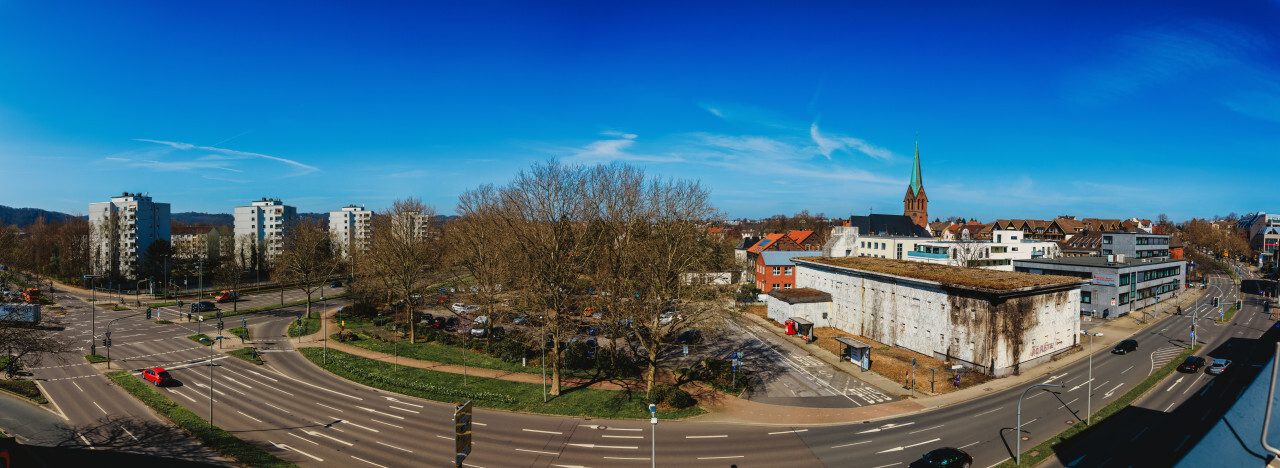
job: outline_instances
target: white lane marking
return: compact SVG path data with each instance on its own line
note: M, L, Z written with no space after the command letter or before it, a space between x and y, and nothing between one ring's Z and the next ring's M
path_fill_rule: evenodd
M871 442L869 439L868 441L864 441L846 444L830 447L833 448L840 448L849 446L858 445Z
M79 391L84 392L84 391L77 383L73 381L73 385L76 386L76 387Z
M393 406L389 406L389 408L417 414L421 413L418 411L402 408L397 407Z
M934 438L934 439L910 445L902 446L897 447L878 452L876 453L883 453L901 451L905 449L927 444L939 441L941 438Z
M982 416L1002 409L1004 408L997 408L981 413L977 414L972 417L975 417Z
M92 402L97 408L105 414L107 414L107 412L95 401L93 402Z
M560 454L556 452L549 452L534 450L523 449L519 448L515 448L514 450L519 451L533 453L543 454L548 455L557 456Z
M768 433L768 435L773 435L791 433L795 433L806 432L809 430L807 429L797 429L793 430L772 432Z
M644 460L646 461L651 459L648 457L611 457L605 456L604 459L623 460Z
M1163 411L1167 413L1172 407L1176 405L1176 401L1175 403L1172 403Z
M699 435L695 436L686 436L686 439L690 439L711 438L726 438L729 436L727 435ZM639 436L642 437L644 436Z
M484 423L472 422L473 425L480 426L486 426L488 425Z
M212 390L215 393L222 396L226 396L226 394L220 390L213 388L212 389L208 386L204 384L198 382L192 381L192 384L199 387Z
M629 449L634 450L639 448L636 446L610 446L591 444L582 444L570 443L572 444L565 444L571 446L576 446L586 448L618 449Z
M337 422L348 424L363 429L374 432L381 432L377 430L367 427L345 420L330 416L330 418L335 420Z
M86 446L90 447L92 450L93 446L83 434L77 432L78 437L79 436Z
M351 395L316 385L294 378L288 377L294 381L317 389L322 390L339 395L357 400L363 400L363 398Z
M359 458L360 457L351 456L351 458L377 467L384 468L388 468L388 467L366 460Z
M289 412L289 411L267 402L262 402L262 403L278 410L284 413L289 414L293 414Z
M528 432L542 433L549 434L559 435L563 435L563 432L539 430L523 428L522 430Z
M1169 392L1184 380L1185 376L1181 376L1165 390L1167 391L1165 392Z
M322 403L316 402L317 405L325 407L339 412L343 412L343 410L338 408L333 407Z
M886 467L901 465L902 463L900 462L898 463L893 463L885 465L878 466L873 468L888 468ZM992 465L993 468L996 465ZM999 464L998 462L997 465Z
M247 414L243 412L237 410L238 413L242 415L259 423L263 423L264 422Z
M605 438L611 438L634 439L641 439L645 436L639 436L617 435L612 435L604 434L600 437ZM690 436L686 436L687 438Z
M1057 408L1057 409L1061 409L1075 402L1076 401L1078 401L1078 398L1077 398L1065 403Z
M193 398L184 394L184 393L176 391L171 391L167 393L169 393L178 395L183 397L186 398L194 403L197 401Z
M729 459L746 458L742 454L737 456L727 456L705 457L698 457L699 460L703 460L724 459Z
M1127 371L1132 369L1135 366L1130 366L1121 372L1122 374L1127 372Z
M236 379L224 379L223 382L239 385L245 388L253 390L251 389L255 388L247 384L243 383Z
M1185 390L1181 393L1185 394L1193 389L1194 387L1206 374L1199 374L1195 380L1190 383L1186 390Z
M130 431L126 428L123 425L119 427L123 430L129 435L136 441L140 440Z
M1181 447L1189 440L1190 436L1191 435L1188 435L1184 437L1184 439L1176 446L1174 451L1175 453L1180 450Z
M382 424L394 427L401 429L405 429L403 428L405 427L390 423L389 423L374 419L370 419L371 421Z
M279 448L290 450L299 453L315 460L319 462L323 462L324 460L318 457L314 456L285 444L278 444L274 442L270 441L268 442Z
M643 429L641 428L608 428L605 430L620 431L643 431Z
M1022 424L1019 428L1020 429L1025 426L1030 424L1038 420L1040 418L1035 418Z
M976 441L974 442L957 448L961 449L969 447L977 444L981 442L980 441Z
M397 418L398 419L404 419L404 417L397 415L392 414L378 411L370 408L357 406L357 408L362 409L366 411L383 415Z
M295 437L304 441L311 443L315 445L321 445L317 442L315 442L293 433L287 433L287 434Z
M913 434L929 430L939 428L944 426L942 425L938 425L936 426L930 427L928 428L922 429L915 431L907 433L909 434Z
M913 422L907 422L909 423L897 424L887 424L878 428L861 431L856 434L872 433L894 428L907 426L915 424Z
M1215 381L1210 381L1199 394L1198 396L1204 396L1207 392L1213 385Z
M319 432L307 430L304 429L303 432L309 435L315 436L324 437L339 443L344 444L348 446L353 446L353 444L333 437Z

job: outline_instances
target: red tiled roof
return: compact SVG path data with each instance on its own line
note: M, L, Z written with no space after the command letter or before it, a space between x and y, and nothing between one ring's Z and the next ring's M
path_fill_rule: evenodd
M808 237L815 232L811 230L794 230L787 233L787 237L791 238L793 240L798 244L803 243Z
M747 249L749 252L759 254L771 246L776 241L784 236L784 234L778 233L768 234L753 246Z

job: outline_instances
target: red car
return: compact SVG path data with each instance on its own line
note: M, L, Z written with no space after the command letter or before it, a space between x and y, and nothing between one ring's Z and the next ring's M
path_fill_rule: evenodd
M159 367L156 368L146 369L142 372L143 379L150 381L156 386L165 385L173 382L173 380L169 373L164 369Z

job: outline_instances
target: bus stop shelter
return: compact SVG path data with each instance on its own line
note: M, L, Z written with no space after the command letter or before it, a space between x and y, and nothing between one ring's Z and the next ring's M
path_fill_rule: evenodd
M865 371L869 369L870 365L870 346L864 343L849 337L836 337L835 340L843 345L841 357L848 357L850 361L858 365Z

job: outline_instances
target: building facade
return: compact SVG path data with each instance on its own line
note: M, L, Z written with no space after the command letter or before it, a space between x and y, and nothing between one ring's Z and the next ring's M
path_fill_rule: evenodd
M1122 255L1126 258L1143 259L1170 259L1170 236L1140 232L1102 232L1100 244L1101 256Z
M1106 319L1121 317L1143 307L1174 299L1186 285L1186 261L1163 258L1131 258L1120 255L1093 257L1070 257L1048 260L1014 260L1014 271L1025 273L1075 277L1088 281L1080 290L1080 315Z
M907 252L906 260L947 265L1010 271L1014 270L1012 263L1014 260L1048 258L1059 258L1061 254L1058 243L1025 239L1023 230L994 230L992 234L992 239L988 241L973 240L952 242L934 241L917 243L914 250Z
M791 259L797 257L814 257L823 255L821 251L765 251L758 255L755 270L755 287L763 293L768 293L774 289L792 289L795 285L795 265Z
M238 250L251 249L255 244L267 259L274 258L283 252L285 235L298 220L296 208L282 203L281 199L268 199L264 197L258 201L254 201L248 206L239 206L234 208L234 235L237 241Z
M118 274L123 278L135 278L139 271L139 266L145 262L147 249L156 241L170 241L170 203L155 203L149 195L125 192L120 196L112 197L110 202L89 203L89 221L91 225L92 239L93 270L95 274L107 276Z
M821 307L807 304L801 309L769 298L769 318L780 322L793 317L809 320L817 326L829 326L891 346L896 346L957 363L992 375L1005 376L1048 361L1055 354L1074 346L1079 335L1079 303L1081 282L1075 278L1044 276L863 257L829 258L796 258L797 288L807 288L831 295L830 302Z
M353 253L360 253L367 252L372 235L372 217L373 213L362 206L349 205L338 211L329 211L329 233L341 251L343 258L350 258Z

